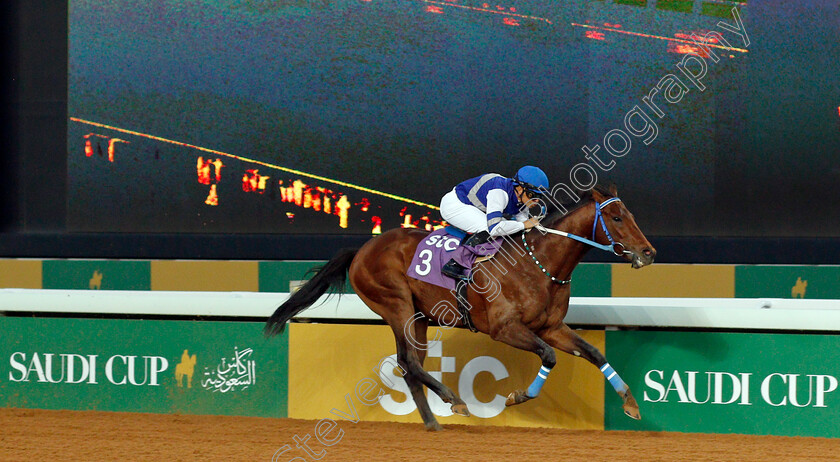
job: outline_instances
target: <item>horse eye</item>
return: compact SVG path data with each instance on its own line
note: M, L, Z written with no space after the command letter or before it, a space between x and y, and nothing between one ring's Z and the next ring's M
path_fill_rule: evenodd
M614 216L613 219L616 222L620 222L622 221L620 217L618 216Z

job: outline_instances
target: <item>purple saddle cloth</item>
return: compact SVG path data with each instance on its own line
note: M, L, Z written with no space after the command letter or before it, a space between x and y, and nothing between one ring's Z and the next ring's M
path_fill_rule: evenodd
M479 256L485 256L495 254L503 242L502 238L494 238L487 242L476 246L460 246L461 238L449 234L445 228L434 231L419 243L407 272L408 276L441 287L452 290L456 287L456 280L442 274L440 269L452 258L467 269L466 274L470 275L475 259Z

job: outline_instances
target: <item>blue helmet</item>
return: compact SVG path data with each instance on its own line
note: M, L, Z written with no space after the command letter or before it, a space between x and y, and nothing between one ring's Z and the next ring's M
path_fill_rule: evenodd
M525 166L519 169L514 179L517 182L527 190L539 194L546 192L549 187L549 182L546 174L540 168L533 166Z

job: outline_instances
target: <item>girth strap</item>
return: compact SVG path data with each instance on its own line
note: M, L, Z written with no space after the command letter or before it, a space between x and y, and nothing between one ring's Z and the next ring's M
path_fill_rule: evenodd
M464 326L472 332L478 332L471 319L469 305L467 299L467 287L469 283L466 279L460 279L456 285L456 297L458 310L462 318Z

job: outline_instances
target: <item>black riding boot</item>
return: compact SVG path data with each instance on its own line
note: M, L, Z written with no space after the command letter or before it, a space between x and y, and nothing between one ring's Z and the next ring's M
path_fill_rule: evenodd
M462 245L465 245L473 247L483 244L490 241L491 237L488 231L481 231L467 237L462 241Z
M441 269L441 273L452 278L457 279L466 279L467 277L465 274L466 268L458 263L454 259L450 259Z

